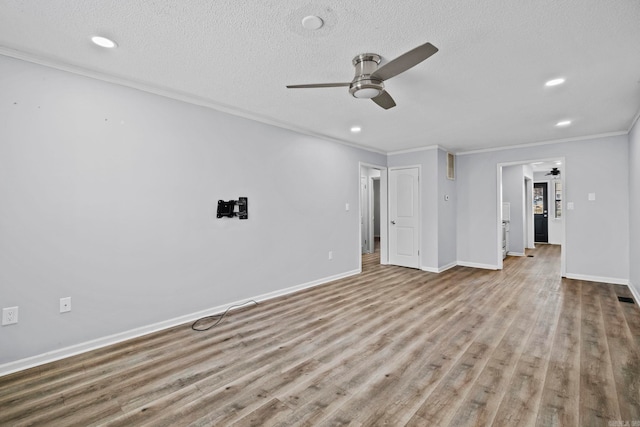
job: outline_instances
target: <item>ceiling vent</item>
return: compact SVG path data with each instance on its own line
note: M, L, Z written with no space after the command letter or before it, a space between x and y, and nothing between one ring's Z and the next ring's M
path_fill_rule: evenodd
M455 155L451 153L447 153L447 178L451 180L455 180Z

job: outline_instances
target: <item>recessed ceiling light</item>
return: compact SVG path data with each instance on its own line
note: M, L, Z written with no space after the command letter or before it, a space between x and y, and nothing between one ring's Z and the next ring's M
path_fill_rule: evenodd
M305 17L302 19L302 25L305 29L312 30L317 30L321 28L324 24L324 21L319 17L314 15L310 15Z
M563 163L560 161L556 161L555 163L556 165L560 165Z
M357 133L361 132L362 128L358 126L355 126L351 127L350 131L353 133Z
M106 48L114 48L118 47L116 42L105 37L99 36L93 36L91 39L93 43L99 46Z
M562 78L557 78L547 81L545 84L545 86L556 86L564 83L566 79Z
M571 123L571 121L569 120L562 120L564 121L560 121L557 123L556 124L557 127L565 127L570 125Z
M542 162L536 162L532 163L532 165L539 165L544 163Z

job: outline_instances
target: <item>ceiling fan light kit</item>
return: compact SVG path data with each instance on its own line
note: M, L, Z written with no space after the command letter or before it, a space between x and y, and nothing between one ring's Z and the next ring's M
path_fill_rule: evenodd
M381 59L380 55L369 53L357 55L352 61L355 68L356 75L354 79L351 83L349 89L350 94L356 98L369 99L374 98L381 94L384 90L384 86L382 80L378 79L372 79L371 76L377 69Z
M358 55L351 61L355 69L355 76L351 82L291 85L286 88L320 88L349 86L349 94L356 98L372 99L376 104L385 109L395 107L396 103L385 89L383 82L417 65L437 52L437 48L430 43L425 43L400 56L378 68L381 61L381 56L373 53L366 53Z

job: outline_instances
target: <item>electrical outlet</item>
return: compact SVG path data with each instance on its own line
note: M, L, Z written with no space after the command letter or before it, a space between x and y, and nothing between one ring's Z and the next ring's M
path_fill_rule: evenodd
M18 308L16 305L15 307L11 307L3 308L2 317L2 326L19 323L18 322Z
M67 297L63 298L60 298L60 313L63 313L71 311L71 297Z
M334 252L330 251L328 253L328 260L332 260L333 258L333 253Z

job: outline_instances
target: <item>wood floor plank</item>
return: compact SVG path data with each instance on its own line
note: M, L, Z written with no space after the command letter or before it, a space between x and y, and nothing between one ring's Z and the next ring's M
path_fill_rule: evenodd
M580 347L581 301L581 281L563 280L562 285L562 292L563 296L561 314L555 336L553 346L549 355L550 359L545 380L542 398L537 416L536 425L542 427L579 425L580 362Z
M582 282L582 297L581 350L580 354L581 370L580 401L580 426L591 426L604 425L611 421L616 421L621 419L613 374L600 302L600 298L597 287L602 285L595 283Z
M522 307L513 307L508 316L506 312L500 312L504 319L511 322L508 329L504 334L483 369L452 419L451 425L458 426L476 426L489 425L494 418L512 376L518 360L521 356L525 344L532 330L533 321L540 312L536 312L536 307L547 305L549 297L547 292L540 291L531 296L533 304L527 304ZM530 288L523 292L535 290L537 288Z
M536 419L545 380L553 338L559 318L560 306L556 292L557 284L546 282L549 286L550 297L541 308L541 312L536 322L532 326L532 330L521 355L516 365L509 384L493 421L494 425L533 425Z
M628 288L559 278L560 249L554 245L542 245L529 253L534 257L507 257L502 272L456 267L439 274L379 264L379 254L364 255L361 274L230 311L219 325L207 332L193 332L189 323L0 378L0 425L200 426L223 425L305 426L354 425L499 425L607 425L608 421L623 422L640 418L638 381L640 377L640 312L637 305L617 302L617 295L628 296Z
M632 423L640 420L640 355L632 337L621 308L622 303L618 301L614 287L600 286L596 288L599 295L600 304L603 315L604 327L611 363L620 413L620 420L611 420Z
M305 337L298 334L294 331L288 332L292 342L279 341L274 344L270 344L271 350L263 349L259 354L260 360L249 360L242 364L245 366L242 368L236 364L230 374L236 376L244 372L249 375L263 376L262 369L256 370L255 366L269 367L272 369L280 364L285 363L282 359L282 354L286 352L288 346L300 348L300 344L304 344L306 340ZM328 343L330 343L340 336L348 336L353 335L353 326L343 322L341 326L342 330L338 327L312 322L316 327L313 331L315 335L323 331L330 333ZM199 388L203 393L207 394L209 390L213 391L215 395L222 384L219 374L197 384ZM237 402L234 402L231 409L234 411L234 415L241 409L247 411L246 406L238 407ZM263 380L261 379L250 380L254 388ZM192 408L191 413L204 413L205 409L198 409ZM364 322L363 327L371 328L368 322ZM336 323L341 319L329 317ZM402 307L395 307L394 310L401 311ZM346 330L351 330L352 334L345 334ZM382 318L381 322L387 322ZM402 289L397 292L404 292Z
M420 331L424 336L411 337L411 341L418 345L414 346L407 343L397 342L390 348L393 359L393 367L388 367L389 363L374 363L379 368L374 371L369 370L359 375L361 381L354 384L352 377L346 373L340 376L346 375L349 382L340 386L352 391L357 385L361 388L368 388L375 391L376 399L363 398L364 394L355 392L353 393L356 397L342 407L340 412L356 414L357 418L351 421L367 424L374 421L367 418L380 419L381 415L378 411L391 399L397 386L403 383L402 378L411 366L420 367L420 360L432 356L431 348L439 348L438 342L453 334L467 336L471 333L466 322L456 321L456 319L463 320L466 316L465 311L449 310L448 316L452 314L450 325L459 324L458 328L444 328L437 332L427 327ZM480 327L482 320L479 316L474 327ZM482 306L482 298L478 298L474 301ZM423 342L428 342L431 346L424 348ZM401 422L395 418L394 423ZM474 292L483 288L477 287ZM470 342L466 338L463 342ZM345 377L340 380L345 382ZM393 347L399 344L399 348ZM450 360L455 360L454 356ZM362 414L372 414L363 416ZM424 323L429 324L428 320Z

